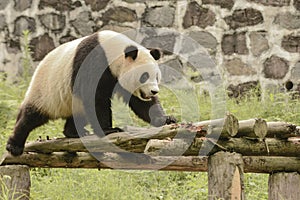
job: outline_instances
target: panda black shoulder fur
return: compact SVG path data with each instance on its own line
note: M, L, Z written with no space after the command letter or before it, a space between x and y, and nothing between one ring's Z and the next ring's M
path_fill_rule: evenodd
M13 134L8 140L6 148L13 156L22 155L25 142L30 132L34 129L53 119L62 118L66 119L65 127L63 132L66 137L77 137L87 132L84 128L88 122L90 123L95 133L100 136L121 130L122 129L112 127L112 121L111 100L112 94L116 91L124 97L124 101L130 106L137 116L154 126L159 126L176 122L174 118L170 116L166 116L162 108L156 95L159 91L158 85L161 77L160 71L156 62L160 57L160 53L157 49L149 50L143 47L122 34L111 31L101 31L92 35L81 38L64 44L51 51L40 63L35 72L19 112Z

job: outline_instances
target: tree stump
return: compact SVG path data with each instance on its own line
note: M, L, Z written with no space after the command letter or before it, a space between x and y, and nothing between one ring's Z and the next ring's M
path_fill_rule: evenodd
M31 182L30 181L30 175L29 168L28 166L20 165L8 165L6 166L1 166L0 169L0 197L3 197L3 199L12 199L25 200L29 200Z
M269 192L268 190L269 199L274 200L280 200L284 199L285 200L293 200L300 199L300 177L299 173L295 172L290 173L284 172L277 172L279 173L270 174L269 179Z
M244 196L243 173L243 160L241 154L225 152L219 152L209 157L208 162L208 199L211 200L219 199L230 200L245 200Z

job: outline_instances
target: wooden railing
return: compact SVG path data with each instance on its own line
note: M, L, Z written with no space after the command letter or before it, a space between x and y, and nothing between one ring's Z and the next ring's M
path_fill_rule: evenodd
M229 114L223 119L206 121L189 124L173 124L158 128L148 128L126 127L124 132L116 133L100 138L95 135L90 135L79 139L63 138L32 142L26 144L24 155L14 157L7 153L1 161L0 175L14 177L6 180L7 184L21 192L14 193L16 199L21 194L25 194L24 199L29 199L29 169L33 167L54 168L82 168L115 169L156 170L191 171L208 172L208 199L245 199L243 173L270 173L269 184L269 199L300 199L300 136L298 127L292 124L281 122L267 122L262 119L254 119L238 121L235 116Z

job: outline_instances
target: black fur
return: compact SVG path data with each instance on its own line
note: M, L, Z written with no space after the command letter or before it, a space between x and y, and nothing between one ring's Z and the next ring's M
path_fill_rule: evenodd
M30 132L37 127L42 125L49 121L49 117L43 114L33 105L26 105L20 109L17 119L16 124L14 128L13 135L9 138L7 143L6 148L12 155L17 156L22 154L23 152L25 142Z
M155 60L159 60L161 57L161 51L157 49L152 49L151 48L150 53Z
M130 57L134 60L137 58L138 54L138 50L136 46L129 46L124 50L125 56L125 58Z

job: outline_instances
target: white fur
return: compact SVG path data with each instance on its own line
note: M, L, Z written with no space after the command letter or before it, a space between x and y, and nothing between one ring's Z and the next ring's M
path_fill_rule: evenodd
M51 118L65 118L70 116L74 113L83 113L83 107L80 100L72 97L71 87L71 80L73 60L78 46L85 37L63 44L52 51L40 62L33 76L24 100L22 104L32 104L38 108L42 113L46 114ZM158 90L158 82L156 76L160 81L160 71L155 61L150 54L148 50L121 34L111 31L103 31L98 32L99 42L105 51L112 74L120 79L120 84L127 90L143 100L150 100L141 98L140 90L147 96L151 97L151 90ZM131 45L134 45L138 47L138 56L135 61L130 58L125 59L124 52L125 48ZM139 78L144 71L148 71L150 78L145 84L141 85L139 82ZM72 103L75 104L77 109L72 111Z

